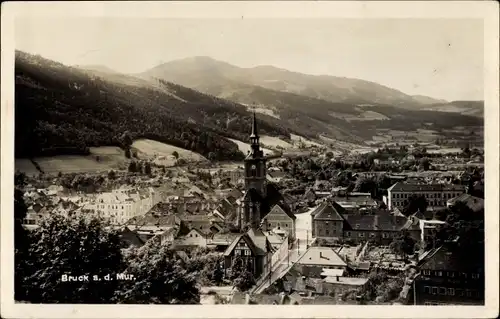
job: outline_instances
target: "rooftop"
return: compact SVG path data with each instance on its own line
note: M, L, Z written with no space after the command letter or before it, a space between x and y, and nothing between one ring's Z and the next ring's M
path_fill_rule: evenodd
M299 259L296 263L303 265L310 265L347 266L346 262L331 248L327 247L310 247Z

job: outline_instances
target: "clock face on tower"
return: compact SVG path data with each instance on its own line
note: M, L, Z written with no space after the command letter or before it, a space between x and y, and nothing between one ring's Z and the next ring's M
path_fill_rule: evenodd
M255 170L256 169L256 165L254 163L251 167L252 170Z

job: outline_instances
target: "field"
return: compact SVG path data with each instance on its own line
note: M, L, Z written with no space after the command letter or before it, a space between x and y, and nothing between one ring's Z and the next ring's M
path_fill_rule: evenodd
M291 136L292 143L296 144L302 141L306 146L306 147L315 146L319 147L324 146L318 143L307 139L301 136L293 134L290 134Z
M95 147L90 149L91 155L86 156L70 155L64 155L49 157L45 157L35 158L34 161L39 165L43 172L48 174L69 173L95 172L126 169L127 158L125 158L123 150L117 147Z
M174 157L173 153L177 152L179 156L178 158L186 160L188 162L194 162L207 161L207 159L201 155L197 153L181 148L166 144L157 141L146 139L140 139L133 142L131 148L137 150L139 159L148 159L153 161L158 165L170 166L174 166L177 159Z
M262 144L268 147L277 148L288 149L293 148L293 145L276 137L269 136L263 135L265 136L261 136L260 140Z
M250 144L242 142L238 140L232 139L228 139L230 140L237 144L240 151L246 154L251 150ZM260 148L264 151L264 155L270 155L274 153L272 150L264 148Z

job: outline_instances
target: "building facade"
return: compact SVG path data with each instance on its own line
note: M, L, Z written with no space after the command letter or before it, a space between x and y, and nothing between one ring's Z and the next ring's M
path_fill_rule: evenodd
M408 202L408 199L413 195L424 196L428 205L428 209L434 210L446 208L448 200L458 196L465 192L465 187L461 185L439 184L413 184L397 182L387 190L388 194L386 200L386 204L389 210L394 208L403 209Z

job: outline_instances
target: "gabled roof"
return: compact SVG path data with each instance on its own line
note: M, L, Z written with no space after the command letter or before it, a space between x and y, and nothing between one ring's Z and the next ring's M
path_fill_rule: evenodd
M345 212L345 211L341 206L334 202L333 203L326 201L328 202L324 202L314 211L313 211L311 215L314 216L315 221L316 220L325 220L342 221L343 219L341 215L341 214Z
M238 235L232 242L229 246L224 253L224 256L229 256L233 251L240 240L244 240L254 255L264 255L267 253L268 243L270 247L270 245L265 235L262 231L258 230L250 229L247 233Z
M296 218L296 217L291 211L287 209L288 210L283 209L283 207L281 207L286 205L281 204L277 204L272 207L273 208L269 211L270 212L263 217L264 218L272 212L276 212L280 213L281 211L284 215L285 214L293 220L297 219Z
M310 247L299 259L296 263L303 265L314 265L343 266L347 266L346 262L330 247Z
M447 204L451 206L452 206L458 203L458 202L462 202L466 204L472 211L477 212L484 210L484 199L470 195L470 194L465 193L456 197L449 200L448 200Z
M462 249L454 243L446 243L427 255L419 263L421 269L432 270L468 272L480 273L484 271L484 258L481 253L481 249L478 244L478 251L472 251Z

